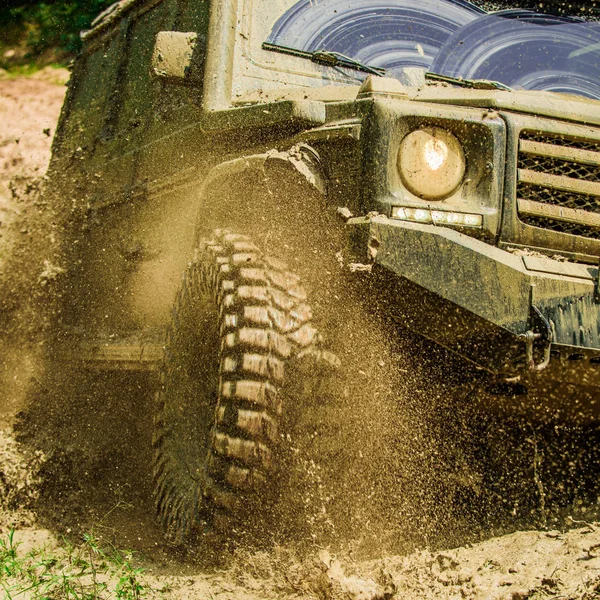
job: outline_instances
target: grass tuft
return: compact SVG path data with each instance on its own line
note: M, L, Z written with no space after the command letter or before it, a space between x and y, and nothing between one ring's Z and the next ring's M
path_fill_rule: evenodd
M150 594L155 597L154 590L143 582L143 569L133 565L133 553L120 551L111 546L107 549L99 544L97 538L92 535L85 535L83 543L77 547L65 542L61 548L48 548L44 546L25 553L19 552L19 544L15 542L14 529L5 536L0 537L0 586L3 590L7 600L26 598L33 600L114 600L136 600L146 597Z

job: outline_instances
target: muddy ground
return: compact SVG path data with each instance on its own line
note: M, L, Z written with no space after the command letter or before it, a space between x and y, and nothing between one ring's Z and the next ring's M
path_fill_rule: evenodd
M304 487L290 490L292 507L319 508L315 513L297 511L306 521L295 534L286 533L259 548L237 548L216 556L207 545L184 548L168 543L154 519L151 497L148 399L152 397L153 380L130 375L115 377L80 372L65 378L61 372L48 372L43 343L47 320L44 308L62 268L56 246L60 233L40 191L65 87L58 82L65 72L44 71L36 77L0 79L0 271L2 346L0 417L0 536L14 528L23 549L44 543L51 547L66 539L76 544L90 531L103 541L134 550L156 598L357 598L482 598L554 598L587 599L600 597L600 526L597 522L598 438L597 430L534 422L490 411L469 391L477 375L398 328L386 355L378 356L382 374L393 372L404 407L402 420L379 411L375 420L369 406L351 413L368 443L340 459L334 490L324 490L318 466L306 462ZM345 530L335 532L326 511L348 504ZM384 462L390 443L405 449L391 462Z

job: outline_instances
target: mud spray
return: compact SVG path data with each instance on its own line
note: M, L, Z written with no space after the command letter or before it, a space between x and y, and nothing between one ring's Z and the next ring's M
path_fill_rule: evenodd
M479 373L412 334L395 312L400 289L375 273L351 273L344 258L343 228L330 207L323 207L309 189L292 189L284 176L237 183L244 192L216 188L200 236L224 224L250 236L268 253L284 261L302 278L325 347L339 357L342 367L333 371L305 363L292 370L287 388L280 497L271 526L260 521L269 552L238 548L220 589L255 590L261 594L303 594L313 597L391 597L401 581L417 597L434 597L434 587L453 585L469 598L468 581L457 566L507 552L507 548L487 548L466 556L422 553L411 561L371 565L367 579L352 578L353 560L464 544L520 528L566 526L568 516L587 521L595 517L598 439L595 431L538 424L490 413L478 393ZM13 521L2 516L2 525L38 523L73 539L92 529L109 542L139 551L155 573L196 573L205 560L200 548L175 548L166 543L155 521L151 499L151 405L155 381L146 375L95 373L41 361L44 347L39 345L47 326L44 307L51 299L63 267L54 251L59 233L54 216L38 193L39 173L22 170L22 162L40 156L33 169L46 166L49 137L34 119L40 148L26 151L7 124L14 107L3 107L3 225L2 288L4 343L1 417L4 425L15 421L20 444L3 432L3 461L0 496ZM237 221L219 205L237 193L242 198ZM56 119L62 87L32 92L57 96L47 119ZM25 95L3 88L3 101L18 104ZM199 578L192 587L197 594L215 589ZM414 580L414 572L428 572L426 583ZM35 115L43 109L30 99ZM348 557L343 568L336 555Z

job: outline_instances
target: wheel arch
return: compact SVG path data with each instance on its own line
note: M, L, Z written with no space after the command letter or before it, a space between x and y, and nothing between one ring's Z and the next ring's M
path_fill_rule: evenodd
M210 230L216 227L241 225L243 230L250 220L260 220L260 215L276 207L268 205L270 197L280 199L280 195L272 193L274 189L285 189L288 204L295 205L304 201L303 210L309 202L313 208L325 206L328 193L328 182L318 152L308 144L300 143L284 151L270 150L260 154L246 155L222 162L212 167L200 187L197 208L194 239L196 244Z

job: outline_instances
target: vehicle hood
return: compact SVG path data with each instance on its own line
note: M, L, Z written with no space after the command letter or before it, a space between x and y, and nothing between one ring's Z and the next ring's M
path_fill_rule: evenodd
M592 125L600 125L600 101L571 95L538 91L519 91L477 90L451 87L427 85L420 88L411 88L408 94L411 100L426 102L512 111L531 114Z

